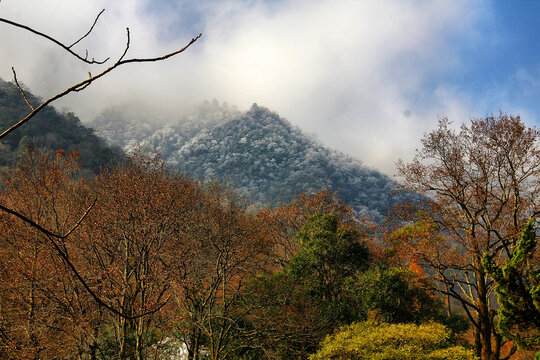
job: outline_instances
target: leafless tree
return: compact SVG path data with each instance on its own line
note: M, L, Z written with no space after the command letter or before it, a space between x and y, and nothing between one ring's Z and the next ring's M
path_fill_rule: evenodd
M489 278L482 261L484 254L489 253L500 264L510 258L519 241L521 232L530 217L539 215L540 177L540 132L534 128L528 128L518 116L501 115L472 120L469 126L463 125L460 131L453 130L447 119L441 120L437 129L425 135L422 141L423 147L411 163L398 163L398 170L408 188L427 195L427 205L415 214L414 222L395 232L391 238L395 246L401 249L400 254L411 257L430 269L430 273L441 285L440 292L455 299L461 304L475 330L477 355L483 360L497 360L501 357L502 337L495 324L496 310L493 281Z

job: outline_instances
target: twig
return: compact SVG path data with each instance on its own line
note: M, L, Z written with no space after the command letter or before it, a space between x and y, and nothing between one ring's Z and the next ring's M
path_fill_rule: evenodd
M92 203L83 214L79 219L72 227L68 232L63 235L63 238L67 238L82 222L86 217L88 214L92 209L96 203L97 201L97 196Z
M13 77L14 75L14 81L16 85L21 93L25 101L29 107L33 110L35 110L34 108L30 103L24 91L18 82L16 73L14 67L12 67Z
M0 18L0 22L3 22L16 27L21 28L30 32L46 39L56 44L80 60L86 63L91 64L103 64L111 58L109 57L102 61L90 60L87 59L88 55L87 53L85 59L73 51L71 50L71 46L67 46L59 41L50 36L46 34L36 30L28 26L9 20L4 18ZM87 36L88 35L84 35L81 39Z
M184 51L192 44L201 37L202 37L202 34L200 34L194 38L183 48L168 54L159 57L149 58L135 58L127 60L121 62L122 64L126 63L139 62L152 62L164 60L176 55Z
M82 40L90 34L93 30L98 20L101 15L105 10L106 9L102 9L96 17L91 27L86 34L81 37L68 47L69 48L71 48ZM88 56L88 52L86 52L86 56Z

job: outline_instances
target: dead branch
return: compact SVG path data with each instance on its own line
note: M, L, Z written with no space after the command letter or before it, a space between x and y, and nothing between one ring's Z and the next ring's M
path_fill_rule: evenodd
M75 45L82 40L88 36L94 28L100 16L104 12L104 8L96 17L93 24L88 32L77 40L72 44L68 46L64 44L52 37L42 32L36 30L30 27L4 18L0 18L0 22L2 22L16 27L21 28L46 39L50 41L59 46L69 53L74 56L78 59L88 64L103 64L111 58L109 57L101 61L98 61L92 58L92 60L88 60L88 53L86 49L86 56L82 57L71 49Z
M201 33L196 37L191 39L189 43L179 50L173 52L159 57L147 58L138 58L123 60L129 49L130 43L130 35L128 27L127 30L127 39L124 51L117 61L111 66L100 73L92 77L91 73L89 78L74 85L48 99L35 108L25 117L0 134L0 139L1 139L32 118L45 107L51 103L73 92L78 92L87 88L91 83L107 74L122 65L135 62L155 62L167 59L183 52L203 35Z
M14 68L12 66L13 77L14 75L14 81L25 101L32 111L34 108L30 103L23 89L20 85L18 81L16 73Z

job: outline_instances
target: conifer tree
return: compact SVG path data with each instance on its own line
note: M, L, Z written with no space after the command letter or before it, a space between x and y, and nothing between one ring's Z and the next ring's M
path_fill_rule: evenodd
M523 348L537 350L536 358L540 360L540 270L534 259L537 243L537 238L532 217L524 228L520 241L509 259L504 266L497 266L490 253L484 256L484 267L497 283L495 289L500 307L498 311L498 327L502 335Z

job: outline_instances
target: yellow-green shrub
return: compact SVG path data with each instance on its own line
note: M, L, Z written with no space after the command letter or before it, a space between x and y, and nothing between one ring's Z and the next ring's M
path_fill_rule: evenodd
M368 322L354 324L344 327L338 332L327 337L321 344L321 348L317 353L310 356L310 360L444 360L471 360L475 359L472 351L460 346L452 346L450 342L451 332L443 324L432 323L423 325L407 324L392 324Z

